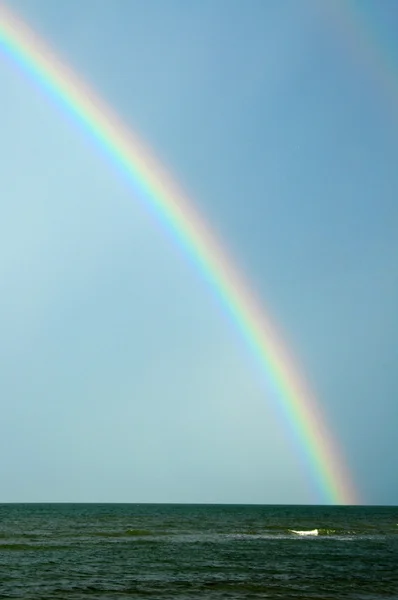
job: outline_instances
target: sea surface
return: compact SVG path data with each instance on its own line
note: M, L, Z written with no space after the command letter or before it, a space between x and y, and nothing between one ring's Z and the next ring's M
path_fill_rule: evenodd
M181 599L301 598L312 599L398 599L398 507L252 506L232 505L66 504L2 504L0 508L0 598L47 599L124 599L128 598Z

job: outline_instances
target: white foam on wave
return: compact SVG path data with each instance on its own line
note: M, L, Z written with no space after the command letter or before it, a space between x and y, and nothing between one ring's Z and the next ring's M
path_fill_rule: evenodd
M303 531L295 530L288 530L297 535L304 536L316 536L319 534L319 530L318 529L315 529L311 530L307 530Z

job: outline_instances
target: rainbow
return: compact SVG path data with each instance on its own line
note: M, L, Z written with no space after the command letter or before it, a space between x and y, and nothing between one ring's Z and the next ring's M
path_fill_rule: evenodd
M0 49L40 88L67 111L115 165L126 174L148 207L164 225L191 260L212 289L224 309L251 351L273 389L276 406L309 471L311 480L318 490L316 499L325 503L356 504L356 494L351 477L346 470L338 448L325 424L318 404L294 366L277 333L244 279L208 225L171 179L166 171L93 90L55 56L53 51L25 24L0 3Z

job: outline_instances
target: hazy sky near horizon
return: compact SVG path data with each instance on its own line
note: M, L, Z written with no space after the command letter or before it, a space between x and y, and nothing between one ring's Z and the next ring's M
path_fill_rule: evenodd
M168 0L71 0L64 4L51 0L11 0L7 2L70 64L154 150L212 224L275 320L316 392L330 428L343 451L364 503L398 504L396 461L398 326L398 109L398 43L393 33L398 20L398 6L393 2L347 2L354 22L361 12L375 27L364 47L337 18L348 8L331 11L312 1ZM289 440L289 429L280 422L251 356L198 273L126 183L74 124L0 52L0 484L0 501L197 502L297 503L323 500ZM375 51L385 57L372 62Z

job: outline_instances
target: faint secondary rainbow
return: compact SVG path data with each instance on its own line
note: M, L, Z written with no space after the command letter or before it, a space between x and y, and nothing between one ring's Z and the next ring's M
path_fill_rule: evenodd
M54 55L53 51L18 18L0 3L0 50L8 55L19 67L78 121L83 128L117 165L125 171L149 208L153 210L198 268L217 296L222 305L248 345L271 385L276 407L289 429L310 473L311 480L316 486L323 502L342 504L357 503L357 496L350 476L341 457L338 448L322 418L319 406L295 368L280 339L248 285L205 222L162 167L92 89Z
M373 86L372 92L376 89L379 94L384 96L384 101L391 111L392 118L398 123L396 107L398 100L398 45L396 39L389 35L387 31L383 30L376 17L375 10L376 4L366 3L359 0L335 0L329 3L322 0L313 0L314 7L338 36L337 41L346 48L350 56L370 76Z

